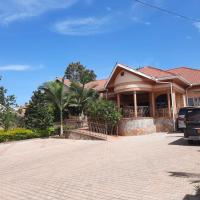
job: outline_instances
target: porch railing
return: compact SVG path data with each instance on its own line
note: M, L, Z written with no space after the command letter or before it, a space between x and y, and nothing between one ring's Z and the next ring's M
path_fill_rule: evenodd
M170 115L168 108L157 108L155 112L156 117L169 117L169 113Z
M149 113L152 113L150 107L148 106L138 106L137 109L137 116L140 117L149 117L152 115ZM135 117L135 111L134 106L124 106L122 109L123 116L124 118L128 118ZM170 115L168 108L159 108L155 109L155 117L169 117Z
M122 109L123 117L128 118L135 117L135 110L134 106L124 106ZM137 106L137 116L140 117L149 117L150 115L150 110L149 106Z
M96 122L88 121L88 127L89 131L97 133L99 133L107 135L117 135L117 126L112 126L114 125L107 122L104 123L100 122Z

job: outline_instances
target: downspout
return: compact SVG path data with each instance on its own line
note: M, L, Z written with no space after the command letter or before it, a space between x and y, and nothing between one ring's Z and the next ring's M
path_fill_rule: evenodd
M186 97L187 107L189 103L188 102L188 89L194 86L192 84L186 88Z
M158 83L165 84L169 84L170 86L171 100L172 106L172 110L173 124L173 130L175 133L176 129L176 122L175 124L176 120L174 109L174 103L172 95L173 95L173 83L172 82L168 82L160 81L156 79L157 84Z

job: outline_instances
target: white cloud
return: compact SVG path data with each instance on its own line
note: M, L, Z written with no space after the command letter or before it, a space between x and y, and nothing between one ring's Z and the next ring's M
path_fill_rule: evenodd
M151 24L151 22L147 21L145 21L142 19L138 17L131 17L131 20L136 23L145 24L143 25L150 26Z
M8 24L17 20L19 20L37 16L41 15L49 11L57 9L65 9L71 6L77 2L79 0L8 0L0 2L0 23L3 24Z
M111 25L113 21L111 17L96 18L92 17L87 17L89 18L68 19L63 21L56 22L53 26L53 30L58 33L66 35L73 35L77 36L90 35L96 34L103 33L110 31Z
M88 5L92 5L93 4L95 0L85 0L85 3Z
M32 69L33 68L29 65L3 65L5 66L0 66L0 71L27 71Z
M197 22L193 24L198 30L200 33L200 22Z

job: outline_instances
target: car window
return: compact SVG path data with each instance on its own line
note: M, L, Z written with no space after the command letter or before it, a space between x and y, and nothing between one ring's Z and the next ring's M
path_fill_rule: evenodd
M199 122L200 118L200 109L195 109L191 110L188 110L187 117L188 120L191 121L197 121L198 120Z
M186 113L186 109L180 109L179 111L179 115L185 115Z

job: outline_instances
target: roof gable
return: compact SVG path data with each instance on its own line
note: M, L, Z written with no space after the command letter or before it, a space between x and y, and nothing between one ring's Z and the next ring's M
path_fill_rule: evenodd
M114 84L114 80L115 80L119 72L123 70L127 71L130 74L134 74L138 76L139 77L140 77L153 81L155 81L154 77L152 77L137 70L134 70L134 69L124 65L120 64L116 64L116 65L112 71L112 73L111 73L107 82L105 86L107 88L110 83Z
M114 85L121 84L121 83L125 83L135 81L142 81L143 79L139 76L127 71L123 70L119 73L118 73L114 81Z

